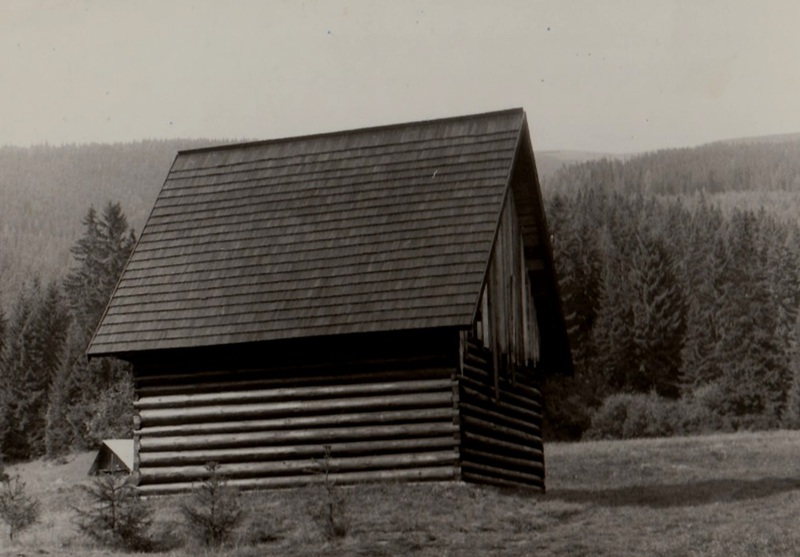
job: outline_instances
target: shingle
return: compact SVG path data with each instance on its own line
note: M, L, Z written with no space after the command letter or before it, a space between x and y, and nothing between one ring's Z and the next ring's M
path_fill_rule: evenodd
M90 346L90 355L259 341L309 336L436 327L468 327L480 291L496 225L524 121L522 109L465 117L183 152L177 156L143 232Z

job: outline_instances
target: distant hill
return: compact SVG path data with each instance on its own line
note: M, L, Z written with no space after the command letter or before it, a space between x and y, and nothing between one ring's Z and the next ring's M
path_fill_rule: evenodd
M220 143L212 139L189 140L150 140L133 143L54 146L42 145L26 148L0 147L0 291L6 309L22 284L35 274L45 281L65 274L71 262L70 248L82 233L81 221L90 206L94 205L99 210L108 202L120 202L131 225L139 234L177 151Z
M70 248L82 233L81 219L92 204L99 209L109 201L119 202L138 236L177 151L222 143L212 139L180 139L176 140L147 140L134 143L20 147L0 147L0 295L4 307L8 308L22 284L35 274L44 280L64 276L71 263ZM692 195L701 190L708 194L737 193L720 200L721 204L757 203L788 215L796 214L800 203L785 199L800 193L800 133L760 138L734 139L686 149L674 149L634 155L561 150L535 152L537 167L545 192L566 191L591 183L632 192L671 195Z
M800 134L720 141L690 148L668 149L622 157L587 160L566 165L542 180L546 191L570 192L588 186L599 186L623 193L634 194L691 196L700 193L711 195L748 192L767 192L800 193Z
M558 173L556 172L564 167L579 163L604 159L617 160L624 160L630 156L617 154L586 151L555 150L551 151L536 151L535 156L538 173L541 181L547 179Z
M780 143L800 141L800 133L788 133L784 134L777 134L762 136L758 136L723 140L715 143L730 144L741 144L764 143Z

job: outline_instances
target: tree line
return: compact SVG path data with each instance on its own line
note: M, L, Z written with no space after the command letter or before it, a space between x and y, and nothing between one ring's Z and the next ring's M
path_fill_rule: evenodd
M551 378L546 382L547 426L551 438L624 437L794 426L800 423L800 368L798 307L800 303L798 224L778 219L764 210L735 209L724 212L702 192L687 196L654 195L638 181L649 175L650 184L665 182L663 172L641 170L650 157L643 160L587 163L565 170L549 188L546 211L553 242L557 273L576 370L572 378ZM745 174L746 165L731 173ZM625 175L625 188L618 182Z
M550 378L546 383L546 425L549 437L664 435L699 431L800 426L799 281L800 251L797 220L778 219L772 212L753 208L719 208L730 192L776 191L796 205L800 181L800 142L774 145L713 145L690 150L663 151L627 160L602 160L571 165L548 177L543 187L559 282L576 367L574 378ZM84 353L136 239L119 203L108 203L100 213L91 208L81 221L82 233L72 247L69 271L55 280L28 279L0 312L0 452L10 459L57 457L72 449L94 447L101 439L130 435L132 388L127 364L106 358L85 359Z
M90 204L102 205L107 200L114 200L122 205L131 224L137 229L141 229L177 151L221 142L208 139L174 139L108 144L52 145L36 145L28 147L0 146L0 196L3 200L0 209L0 303L7 314L25 284L38 275L45 284L66 274L72 263L69 247L81 233L81 220Z
M135 243L134 234L119 203L108 203L100 213L91 207L82 221L83 234L72 248L73 266L62 280L53 280L43 284L37 277L29 280L15 300L8 315L0 314L0 453L8 460L22 460L45 456L56 458L72 450L93 447L107 437L130 437L132 392L131 373L128 364L109 358L86 359L85 351Z

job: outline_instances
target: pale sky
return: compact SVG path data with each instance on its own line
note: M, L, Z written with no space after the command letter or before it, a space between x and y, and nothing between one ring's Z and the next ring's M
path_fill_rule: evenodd
M0 146L123 141L157 138L267 139L520 107L526 109L536 150L564 149L622 153L699 144L720 139L800 131L800 3L793 0L645 0L395 1L135 0L0 0Z

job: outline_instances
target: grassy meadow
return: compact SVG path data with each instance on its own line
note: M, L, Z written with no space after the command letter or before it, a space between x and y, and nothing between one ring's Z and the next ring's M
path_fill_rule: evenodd
M458 484L390 484L337 488L345 501L343 520L347 531L343 538L327 541L319 524L325 492L321 486L241 495L249 515L231 547L218 552L202 549L185 540L177 511L178 498L152 498L157 534L180 545L160 555L181 556L230 555L236 557L271 555L387 556L402 555L583 555L587 556L694 555L710 556L799 555L800 549L800 432L781 431L645 440L547 444L548 490L546 494ZM80 504L77 483L89 481L85 474L94 455L79 453L60 465L41 461L9 467L9 472L19 474L43 504L42 520L12 543L5 536L0 541L0 556L56 555L75 556L127 555L94 547L78 534L72 521L72 506Z

